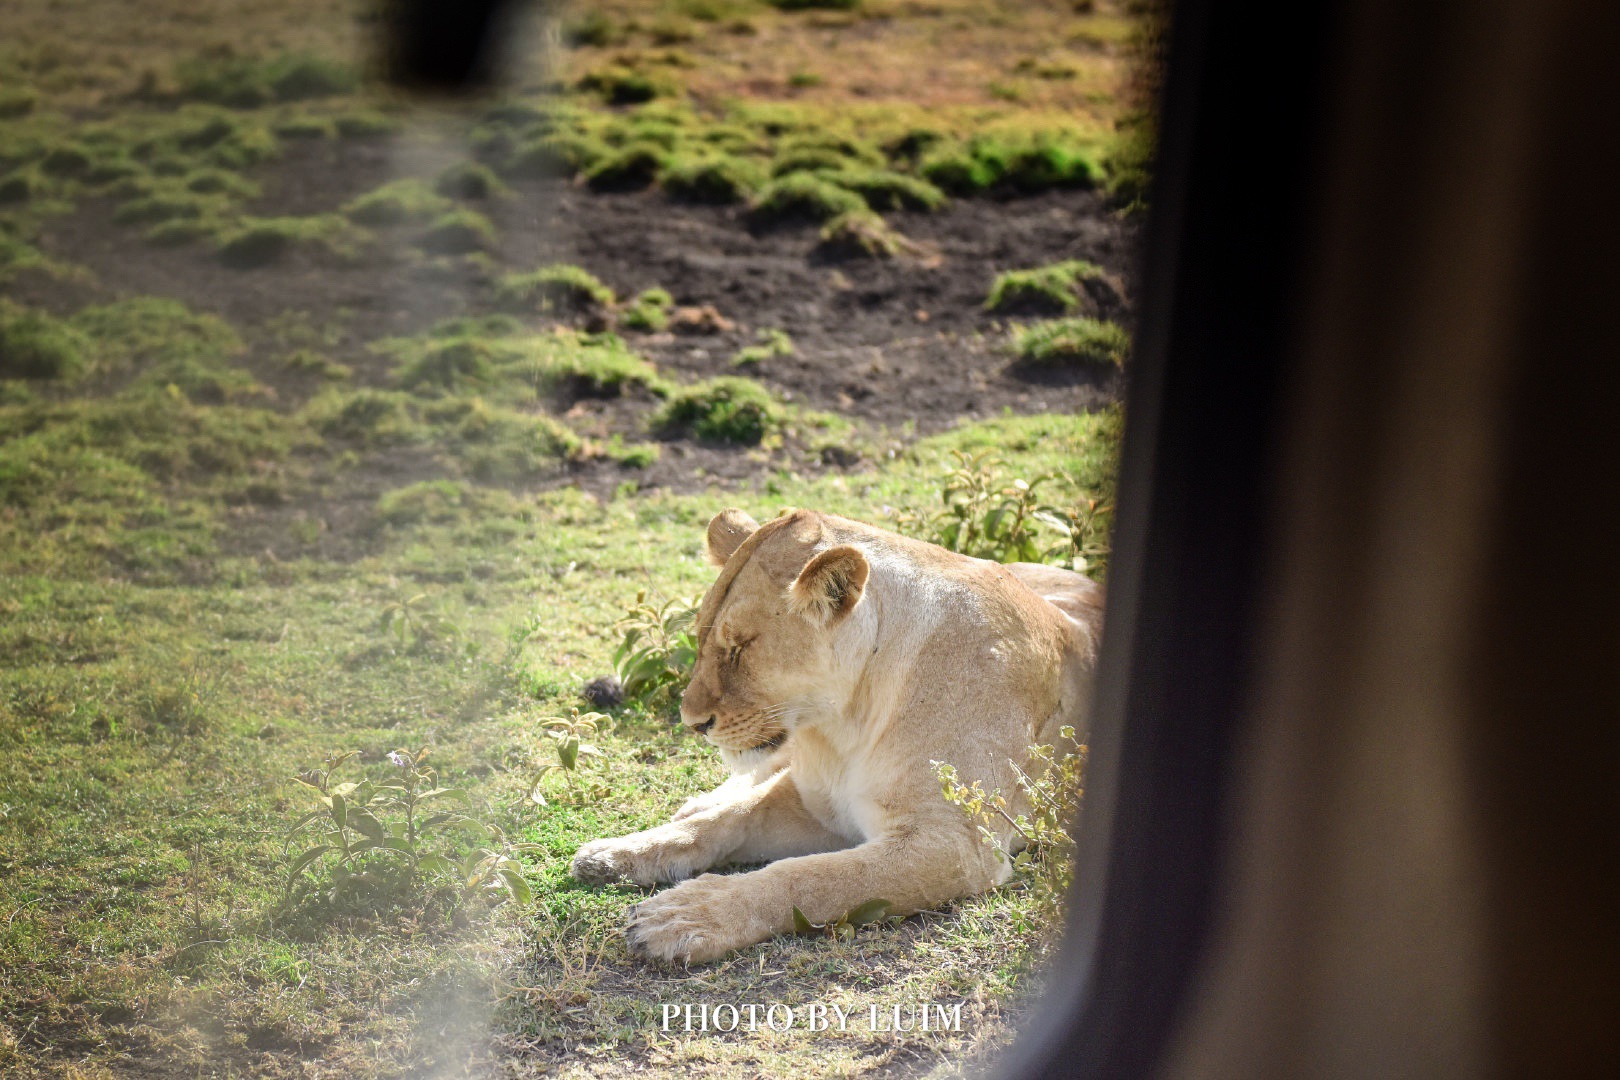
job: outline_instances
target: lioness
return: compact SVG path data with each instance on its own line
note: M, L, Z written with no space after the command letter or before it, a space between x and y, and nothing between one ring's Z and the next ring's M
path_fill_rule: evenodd
M689 800L663 827L583 845L571 869L580 881L683 882L636 905L627 932L634 951L663 961L702 962L793 929L793 906L814 922L834 920L874 897L889 900L895 913L909 913L994 887L1011 873L960 809L945 802L930 760L951 762L962 779L1011 794L1017 791L1012 765L1032 743L1051 743L1066 723L1082 733L1101 620L1102 588L1081 574L1036 564L1004 565L964 556L850 519L801 510L760 525L739 509L727 509L707 526L707 555L722 570L697 613L698 655L680 710L684 724L718 748L734 775L716 790ZM727 862L768 862L752 873L691 876ZM1001 840L1011 848L1014 831L1003 825Z

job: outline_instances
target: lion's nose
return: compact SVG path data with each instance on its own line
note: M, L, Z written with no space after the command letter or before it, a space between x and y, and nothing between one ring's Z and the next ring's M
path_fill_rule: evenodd
M693 725L693 729L696 734L702 735L707 733L716 724L716 716L711 714L707 720L701 723Z

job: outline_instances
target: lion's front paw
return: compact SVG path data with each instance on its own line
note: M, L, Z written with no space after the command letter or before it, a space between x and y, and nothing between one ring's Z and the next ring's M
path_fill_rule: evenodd
M771 928L753 917L740 905L738 878L708 874L695 878L644 900L631 909L626 935L632 951L641 957L672 963L704 963L717 959L729 952L767 939L773 935Z
M620 840L606 839L589 842L578 850L571 864L570 873L576 879L587 884L599 885L627 879L632 876L635 861Z

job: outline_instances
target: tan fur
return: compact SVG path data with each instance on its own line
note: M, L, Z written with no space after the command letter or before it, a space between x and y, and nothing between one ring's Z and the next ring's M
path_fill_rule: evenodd
M689 800L668 824L636 834L588 843L577 852L571 871L581 881L682 882L636 905L628 939L638 954L665 961L703 962L791 930L794 905L815 923L834 920L867 900L882 897L906 914L993 887L1009 872L960 809L945 802L930 761L950 762L964 780L1014 793L1014 767L1032 743L1052 743L1065 723L1082 733L1101 620L1102 588L1080 574L1035 564L1002 565L959 555L849 519L801 510L758 526L741 510L726 510L710 522L705 546L722 571L698 611L698 658L682 703L682 720L718 747L735 775L714 792ZM704 874L714 866L767 861L752 873Z

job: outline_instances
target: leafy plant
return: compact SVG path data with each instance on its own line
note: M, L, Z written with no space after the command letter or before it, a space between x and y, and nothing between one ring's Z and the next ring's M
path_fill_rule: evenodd
M1037 745L1027 748L1029 769L1009 761L1026 809L1014 815L1008 798L1000 789L986 793L979 781L963 783L955 767L945 762L931 761L946 801L963 809L977 825L984 841L1012 866L1014 872L1030 876L1047 921L1055 921L1073 876L1075 843L1068 829L1082 802L1087 746L1078 742L1074 728L1066 725L1059 730L1060 745ZM1000 830L988 827L998 818L1023 844L1015 853L1000 838Z
M570 788L578 793L580 759L604 758L602 751L594 745L583 741L584 737L594 737L609 718L604 714L592 712L581 715L575 707L568 717L553 716L542 720L541 725L555 742L557 761L542 766L531 788L528 799L540 806L548 805L542 790L545 778L554 772L561 772ZM600 793L592 790L592 794L605 793L605 784Z
M461 636L461 629L456 623L435 610L426 593L418 593L408 598L389 602L382 607L376 625L380 632L393 636L401 650L425 651Z
M899 530L917 532L929 541L963 554L1005 562L1056 562L1084 571L1092 560L1107 557L1106 529L1112 509L1088 498L1078 507L1041 502L1038 492L1041 486L1059 478L1052 473L1030 480L1005 478L1002 461L986 449L972 453L953 449L956 464L946 474L941 490L941 507L931 513L899 512L894 515Z
M533 899L517 855L528 846L511 843L500 828L472 817L470 797L461 789L442 786L437 771L424 763L432 748L413 751L401 748L386 755L395 772L378 782L368 779L332 783L336 771L359 755L353 751L330 754L319 767L291 779L315 794L318 805L294 823L283 846L284 855L304 843L287 870L286 899L293 904L310 898L331 906L407 898L442 889L463 899L480 896L497 903L509 899L525 905Z
M864 902L835 920L819 924L811 922L795 904L792 908L795 935L802 936L824 936L843 941L851 941L859 928L864 925L888 923L895 924L903 920L901 916L889 914L892 903L886 899L875 898Z
M645 590L637 593L636 603L615 627L623 635L611 658L625 699L658 707L672 699L675 691L687 678L695 661L697 646L695 620L697 603L695 598L672 598L659 605L651 604Z

